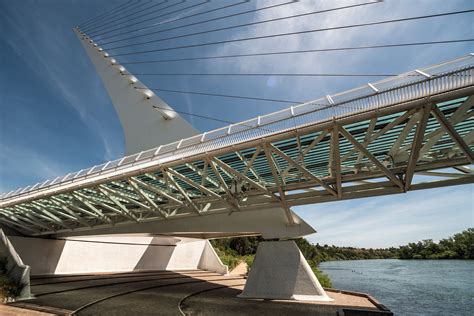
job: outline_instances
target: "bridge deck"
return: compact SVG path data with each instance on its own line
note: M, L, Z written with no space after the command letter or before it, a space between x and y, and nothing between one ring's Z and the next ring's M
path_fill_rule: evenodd
M473 54L453 61L411 72L346 92L321 99L146 151L9 193L0 197L0 222L30 235L40 235L101 227L225 212L241 211L277 205L289 211L290 206L378 195L400 193L412 190L473 182L473 172L467 167L473 162L474 122L472 107L474 103ZM454 173L434 169L456 168Z

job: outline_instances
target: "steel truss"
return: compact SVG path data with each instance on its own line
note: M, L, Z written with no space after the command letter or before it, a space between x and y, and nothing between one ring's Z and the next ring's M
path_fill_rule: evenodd
M418 70L327 98L326 103L315 101L166 145L59 178L2 195L0 199L0 222L27 235L44 235L94 229L223 213L243 212L247 210L268 209L276 206L286 210L288 225L295 224L289 207L301 205L401 193L416 190L463 184L474 183L474 171L471 167L474 159L474 88L472 59L472 55L454 61L426 68L422 72L426 78L420 80ZM377 91L366 94L375 87Z
M470 183L474 183L474 172L469 166L473 163L474 125L473 111L474 95L436 104L426 102L407 110L382 115L374 111L371 118L349 124L341 124L337 120L321 129L308 133L301 133L297 130L289 132L285 139L277 141L263 138L256 145L237 150L231 149L225 154L215 155L209 154L205 158L165 164L139 174L129 175L125 173L116 178L3 207L0 213L0 222L32 235L38 235L104 226L209 214L213 212L235 212L251 209L279 205L288 211L288 222L292 224L289 208L293 206L399 193L415 190ZM417 176L423 176L424 181L417 180Z

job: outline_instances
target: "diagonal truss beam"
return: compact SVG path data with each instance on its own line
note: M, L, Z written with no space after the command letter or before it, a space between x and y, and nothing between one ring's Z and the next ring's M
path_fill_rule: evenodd
M368 129L365 135L364 140L362 145L366 148L372 140L373 132L376 126L378 117L375 117L370 120L370 121ZM354 164L355 167L358 168L357 167L361 162L363 158L363 156L361 152L359 152L357 156L357 158Z
M102 207L104 209L111 211L115 214L128 218L123 212L122 210L118 209L111 205L102 201L101 199L91 195L88 196L82 193L76 191L72 194L77 197L80 193L81 200L82 202L93 209L97 210L101 213L104 213L96 207L93 204L98 205ZM98 192L90 188L86 188L95 194L101 196L100 191ZM112 201L106 197L104 198L108 201ZM112 202L114 205L116 204ZM109 216L111 215L106 215Z
M69 206L62 204L58 202L52 197L50 197L47 201L52 204L53 204L62 209L68 213L77 221L83 225L86 226L92 227L92 225L85 220L80 216L73 211Z
M180 205L184 205L183 201L182 201L176 197L169 194L158 188L139 179L135 177L131 177L130 180L135 183L144 188L158 195L176 203Z
M56 228L47 224L48 223L51 223L51 220L46 219L47 223L42 222L43 219L44 218L36 214L20 209L19 208L14 206L12 209L15 211L17 217L20 216L21 221L27 222L33 225L38 226L48 231L53 230L55 232Z
M240 211L240 208L236 201L237 200L232 193L230 189L219 171L215 163L211 160L207 160L208 164L209 165L210 165L213 172L218 179L226 194L227 198L225 201L231 208L230 212L228 213L230 214L235 210Z
M474 162L474 155L467 144L463 139L457 132L454 127L439 109L436 105L433 105L432 110L434 115L442 127L444 127L448 133L461 150L466 156L469 160L472 165Z
M255 178L260 182L264 182L263 180L256 171L253 167L253 165L256 159L260 153L261 151L261 147L257 146L254 153L250 159L250 161L246 161L248 160L238 151L237 150L236 154L241 161L242 161L245 166L243 173L245 176L250 171Z
M194 210L197 214L202 215L201 213L201 209L197 206L187 193L178 183L168 171L169 170L164 168L161 171L165 178L167 178L170 183L177 189L186 200L188 203Z
M294 160L289 157L284 153L273 145L272 144L268 144L268 148L277 155L284 159L290 165L291 165L297 169L305 175L309 179L314 181L320 185L327 191L331 194L335 196L337 196L337 192L333 190L330 186L314 175L307 169L294 161Z
M9 215L8 218L13 221L18 223L20 225L29 226L30 224L34 227L38 227L38 226L44 229L49 230L54 229L54 227L48 225L42 222L42 218L38 216L34 216L31 212L27 212L23 210L21 210L15 207L11 207L6 213Z
M60 209L62 210L57 210L57 206L51 207L52 206L45 204L46 203L42 200L36 200L38 201L33 201L30 203L36 206L36 207L40 209L47 210L53 214L62 216L71 220L76 220L78 216L73 211L71 215L68 211L64 210L61 206Z
M388 169L376 158L363 146L343 127L339 125L339 132L360 151L380 169L392 182L403 190L404 190L404 185L400 179Z
M16 206L19 208L34 213L42 218L58 225L67 229L72 229L72 227L64 223L65 222L58 217L47 210L41 207L34 204L23 204L20 206Z
M238 178L240 178L242 181L247 182L256 189L274 199L279 199L274 194L263 185L246 176L234 169L224 162L216 157L213 157L212 160L215 164L219 166L222 170L227 171L227 173L232 174Z
M430 111L431 105L425 105L422 109L420 113L421 117L417 125L417 129L416 129L412 145L412 147L405 175L405 183L404 187L405 191L409 190L411 185L412 180L414 175L415 168L420 156L420 151L423 141L428 120L430 115Z
M94 212L99 219L104 219L108 222L113 222L113 221L109 216L105 214L99 209L92 204L96 202L94 202L89 200L89 197L85 195L78 191L73 191L70 195L72 198L79 201L87 207ZM83 208L79 207L77 208L81 209Z
M401 146L405 141L407 137L410 133L419 120L421 115L421 111L418 111L412 115L404 127L392 146L389 152L388 151L388 156L392 157L393 162L395 163L397 154L403 151L401 148Z
M323 130L304 150L300 152L296 160L297 163L300 164L304 165L304 159L306 155L324 139L329 132L329 130ZM281 173L286 176L291 169L291 165L290 165ZM301 145L298 146L301 148Z
M167 171L172 175L178 178L182 181L193 187L197 189L201 192L208 195L220 200L221 196L213 191L200 184L197 183L190 179L189 179L171 168L168 168Z
M213 162L223 170L232 175L232 174L243 181L248 183L257 190L264 194L264 196L267 196L273 200L278 202L281 206L281 199L271 191L263 185L253 180L247 176L237 171L221 160L215 157L213 158L212 159L212 163ZM289 223L293 222L292 218Z
M198 174L201 178L201 185L205 187L206 181L207 181L220 190L224 190L223 189L218 182L214 181L213 179L208 176L208 161L204 159L204 165L202 170L201 170L191 163L187 163L186 166Z
M127 179L128 184L132 187L137 194L142 198L144 202L148 203L153 209L157 211L161 214L163 218L167 219L168 215L167 213L162 210L154 200L149 197L149 195L140 188L137 183L136 183L130 179Z
M280 203L285 212L288 222L291 226L295 224L294 219L291 213L291 211L286 200L285 192L282 188L283 182L282 177L279 176L277 169L276 163L273 156L268 144L264 144L264 151L274 179L276 185L278 190Z
M455 112L453 113L449 119L449 122L454 126L460 122L465 120L474 113L468 111L474 106L474 97L470 96L461 106L457 108ZM439 127L439 128L427 134L424 138L426 142L423 146L421 150L421 155L427 152L440 140L443 135L445 131L443 127ZM406 146L401 150L407 150L410 146Z
M366 142L364 140L363 146L366 147L372 142L376 140L383 135L392 129L406 120L411 116L417 111L417 109L414 109L407 111L403 114L388 124L380 130L374 134L373 135L369 135ZM342 162L346 161L353 153L357 151L358 150L354 148L347 152L341 159ZM359 152L357 160L357 165L363 159L362 155L359 150ZM376 123L376 118L374 118L371 122L375 121Z
M120 210L115 209L117 208L110 207L110 205L106 206L104 205L108 205L106 203L102 203L103 206L113 210L118 213L136 222L138 222L138 218L128 210L128 208L120 202L120 201L113 192L114 191L110 189L103 185L99 185L98 187L97 185L97 190L99 191L107 198L117 206L118 206Z
M336 182L336 189L338 199L342 198L343 191L342 186L341 162L340 156L339 137L339 129L337 125L334 125L332 131L331 138L331 142L332 160L333 174L335 178Z
M21 219L21 220L17 217L15 215L11 214L0 213L0 222L2 222L11 227L14 229L18 228L33 232L34 233L38 233L41 231L34 227L39 225L36 224L38 223L30 223L34 225L32 226L31 226L24 222L27 220ZM48 230L51 228L47 228Z
M125 192L122 191L117 189L113 189L105 185L102 187L107 190L108 190L109 193L130 203L134 204L143 209L147 210L152 211L151 207L141 200L141 196L128 186L121 183L114 182L110 182L113 184L118 186L124 190ZM131 192L133 193L133 197L131 196Z

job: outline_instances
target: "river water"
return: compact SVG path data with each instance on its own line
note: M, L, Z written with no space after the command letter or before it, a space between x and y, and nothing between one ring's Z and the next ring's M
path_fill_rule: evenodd
M367 293L371 295L397 315L474 315L474 261L462 260L402 260L389 259L385 260L358 260L325 262L320 264L320 269L330 276L334 288Z

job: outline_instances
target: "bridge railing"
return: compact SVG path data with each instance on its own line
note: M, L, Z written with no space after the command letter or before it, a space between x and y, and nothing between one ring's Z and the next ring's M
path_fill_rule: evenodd
M100 174L115 171L139 163L157 160L158 164L180 159L198 154L257 139L279 133L353 115L358 113L380 108L472 85L474 84L474 53L460 58L440 64L412 71L382 80L351 90L325 97L245 121L227 126L185 139L111 161L72 173L0 195L0 200L26 195L34 191L46 189Z

